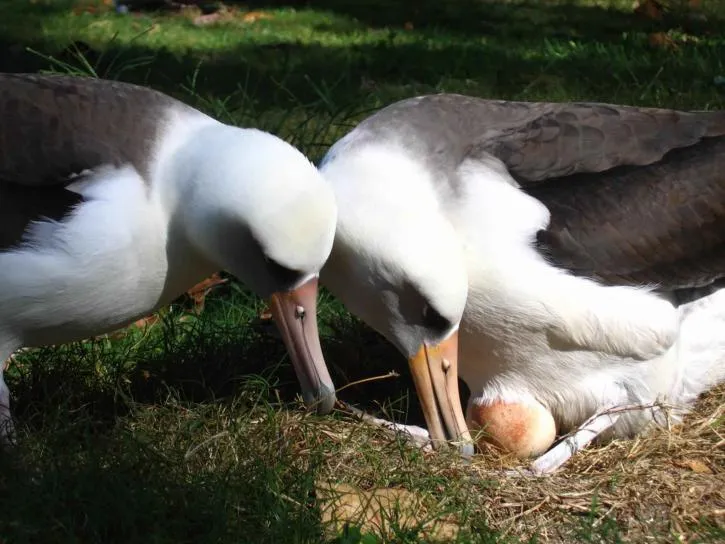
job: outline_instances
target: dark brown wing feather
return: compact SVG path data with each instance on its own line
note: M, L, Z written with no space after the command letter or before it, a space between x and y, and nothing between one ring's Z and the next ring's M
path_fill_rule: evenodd
M657 283L667 290L705 286L725 277L725 113L688 113L675 111L574 104L570 106L560 106L489 144L488 151L501 159L526 190L545 204L552 213L550 228L539 233L538 245L554 262L575 272L616 284Z
M0 181L27 185L45 185L63 182L69 175L104 164L130 163L145 177L148 173L148 168L162 123L170 108L188 108L169 96L150 89L129 84L104 80L66 76L23 74L0 74Z
M560 106L483 147L503 161L525 189L548 207L552 215L549 229L539 233L538 246L558 264L575 272L616 284L658 283L668 290L705 286L725 276L725 116L723 112L695 113L607 106L574 104L569 106Z
M456 170L463 160L479 160L490 166L492 158L499 159L525 190L546 204L552 215L550 229L539 234L538 245L554 263L571 269L574 273L596 277L614 283L658 283L667 289L703 286L725 277L725 112L686 112L589 103L560 104L492 101L457 95L440 94L407 100L391 105L361 123L359 141L385 138L422 158L437 177L456 185Z
M527 191L546 205L551 213L550 227L545 231L540 231L537 241L540 249L557 263L579 274L595 277L614 284L658 283L669 289L705 286L725 276L725 137L705 139L689 147L673 150L655 163L645 167L618 167L596 174L576 174L529 186Z
M31 222L43 219L62 220L74 206L82 202L81 195L65 189L63 185L56 185L40 187L26 186L8 183L0 183L0 251L17 246L21 241Z
M171 108L192 110L173 98L147 88L112 81L64 76L27 74L0 74L0 251L18 244L30 223L43 218L61 220L72 207L82 201L80 195L64 189L71 175L109 164L132 164L143 177L147 176L154 149L163 128L163 121Z
M599 173L618 166L645 166L655 163L671 150L694 145L704 138L725 135L725 112L681 112L669 110L581 103L565 104L542 104L531 104L530 111L531 115L515 126L504 122L495 138L486 137L474 143L471 154L488 153L502 160L514 177L525 186L579 173Z

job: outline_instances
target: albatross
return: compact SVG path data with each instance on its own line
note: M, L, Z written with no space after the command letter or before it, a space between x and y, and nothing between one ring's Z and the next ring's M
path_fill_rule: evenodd
M630 436L663 416L663 411L643 408L661 402L682 407L725 377L725 291L718 291L725 278L725 112L686 112L595 103L542 103L487 100L452 93L414 97L389 105L366 119L331 147L318 167L336 192L338 221L332 253L321 273L321 281L352 312L391 341L408 359L433 444L452 439L471 452L471 431L483 429L477 436L523 458L541 455L562 435L584 425L591 435ZM456 372L472 391L465 415L460 402ZM643 409L607 413L624 405ZM601 416L592 427L587 420Z
M258 295L267 298L298 377L306 403L327 414L336 398L320 346L315 315L319 272L332 248L336 218L334 193L311 162L301 152L278 137L259 130L226 125L177 100L149 88L101 79L30 74L0 74L0 362L20 348L66 343L118 329L162 307L207 276L222 269L234 275ZM10 393L0 371L0 416L8 439L11 430Z

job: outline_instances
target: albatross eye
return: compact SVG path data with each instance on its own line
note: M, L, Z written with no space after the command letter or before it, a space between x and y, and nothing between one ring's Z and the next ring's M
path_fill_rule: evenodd
M422 323L425 328L441 333L442 333L451 328L452 324L449 320L444 317L429 304L426 304L423 309L422 316Z

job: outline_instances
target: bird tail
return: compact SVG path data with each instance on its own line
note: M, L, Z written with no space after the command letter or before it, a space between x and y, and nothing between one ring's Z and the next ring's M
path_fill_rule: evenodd
M680 331L677 343L678 374L668 398L680 405L686 405L694 402L700 394L725 381L725 288L714 293L679 307L680 317Z

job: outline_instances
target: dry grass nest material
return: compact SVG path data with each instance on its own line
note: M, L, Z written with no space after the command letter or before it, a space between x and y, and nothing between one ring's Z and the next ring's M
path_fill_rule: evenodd
M476 456L471 463L463 463L454 454L417 452L412 459L396 452L408 446L385 432L353 418L322 423L317 440L333 440L336 452L326 458L317 487L317 498L324 522L328 522L333 533L349 522L385 538L391 526L417 528L426 540L450 541L462 526L475 526L476 519L508 536L526 539L536 535L539 542L581 542L583 531L601 529L603 524L611 524L625 541L659 540L668 534L673 542L694 542L706 527L725 529L725 439L722 422L725 417L725 385L705 395L681 425L666 429L655 429L635 439L614 441L600 447L589 447L553 475L545 477L505 476L503 471L526 465L493 449ZM284 433L292 436L298 433L292 418ZM313 436L308 432L298 442L304 450Z
M648 535L669 533L679 542L690 542L697 527L703 524L725 528L725 439L722 422L725 417L725 385L703 397L681 425L674 426L668 430L654 429L635 439L614 441L602 447L591 447L576 456L558 472L550 477L501 479L495 494L486 502L486 514L491 523L505 531L519 531L525 527L545 541L576 540L575 535L560 533L566 516L591 513L594 500L598 506L597 517L592 523L602 523L607 518L615 520L628 540L645 541ZM472 468L483 476L491 474L491 464L488 459L481 459Z

